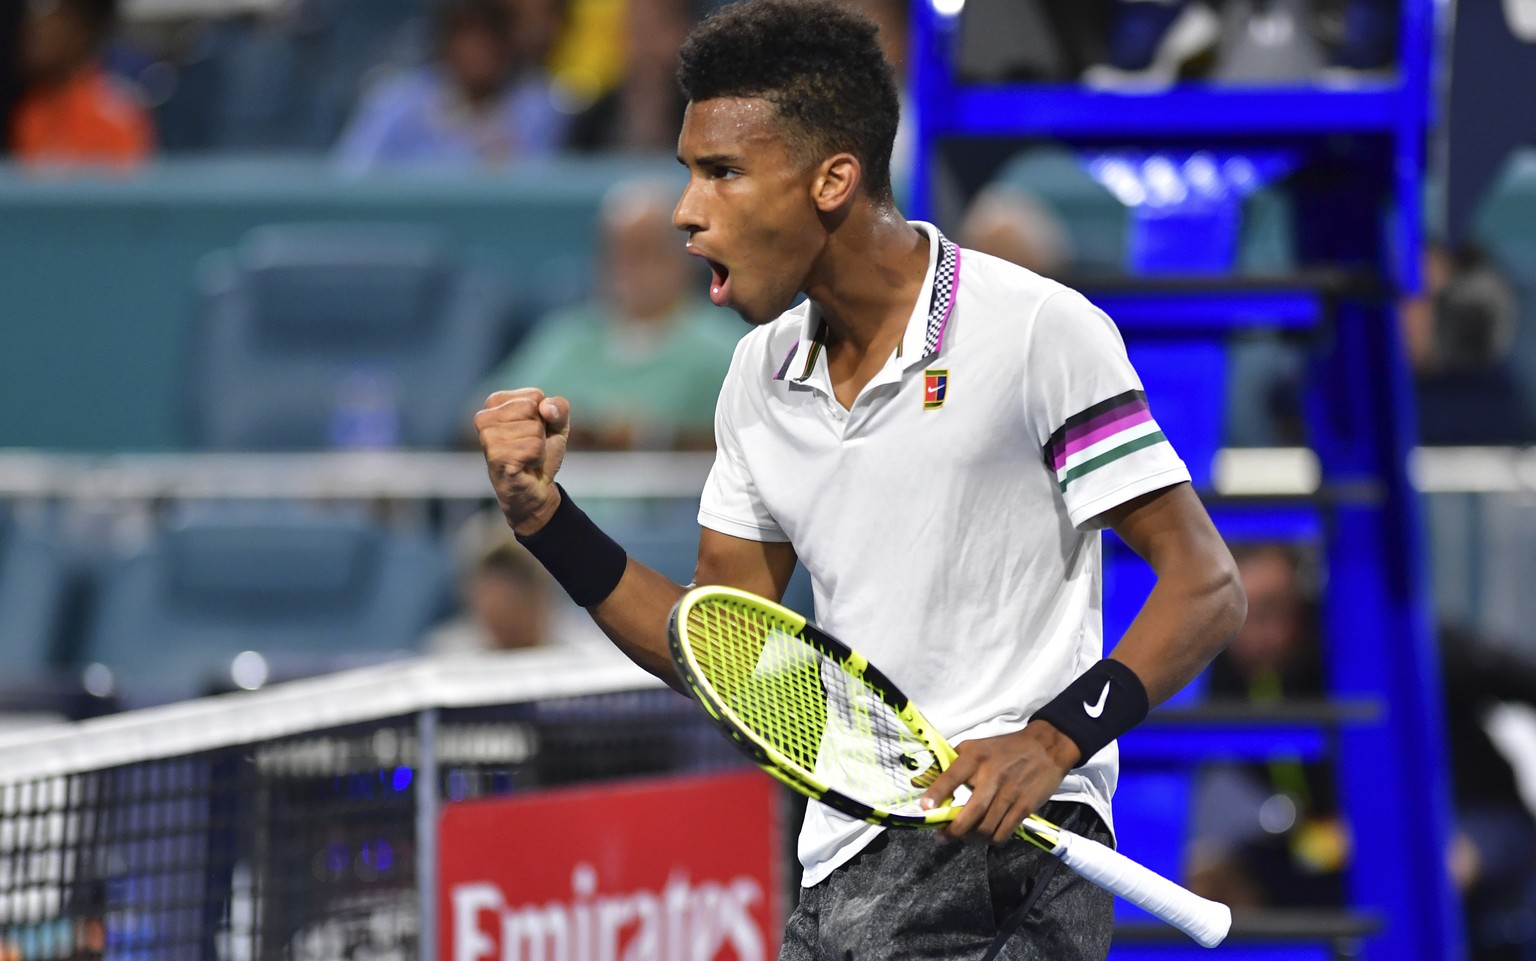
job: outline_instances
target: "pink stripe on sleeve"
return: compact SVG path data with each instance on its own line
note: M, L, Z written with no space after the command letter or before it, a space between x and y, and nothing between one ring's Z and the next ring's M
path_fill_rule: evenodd
M1059 449L1053 452L1053 468L1058 471L1064 467L1068 457L1077 452L1132 427L1152 420L1150 410L1143 405L1139 409L1127 411L1114 419L1106 422L1083 434L1067 439Z

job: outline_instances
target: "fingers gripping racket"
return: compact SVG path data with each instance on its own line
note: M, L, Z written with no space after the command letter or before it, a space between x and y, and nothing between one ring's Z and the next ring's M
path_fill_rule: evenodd
M918 804L924 790L957 757L953 748L894 684L858 653L811 625L794 611L745 591L722 587L701 587L688 592L674 607L669 625L671 656L686 686L720 728L761 767L794 790L853 817L890 827L933 828L953 819L960 808L950 802L925 811ZM1222 942L1232 921L1228 907L1200 897L1108 847L1031 815L1019 828L1018 835L1059 858L1086 879L1145 910L1210 948Z

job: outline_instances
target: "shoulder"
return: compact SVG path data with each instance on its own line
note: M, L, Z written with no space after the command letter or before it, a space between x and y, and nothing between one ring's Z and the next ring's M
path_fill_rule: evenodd
M1031 326L1082 323L1113 328L1110 318L1078 290L1002 259L978 251L963 249L962 253L961 292L987 309L998 310L1015 317L1022 316Z
M554 309L541 316L528 333L522 352L545 354L553 352L588 351L599 349L606 339L610 324L599 305L591 303L577 303Z
M551 311L540 317L514 349L503 361L494 376L506 383L508 378L525 379L530 376L544 376L550 367L565 364L573 357L585 360L602 346L601 319L583 305L573 305Z
M502 93L501 102L504 108L514 111L539 110L557 111L553 84L542 70L532 70L526 72L510 83Z
M1062 294L1073 295L1086 304L1086 299L1066 285L1000 258L978 251L967 248L960 250L960 290L962 295L991 307L1004 307L1011 313L1024 312L1033 313L1046 303Z
M52 142L71 136L79 137L81 129L89 130L99 141L105 134L114 142L147 140L150 123L149 116L133 86L104 70L92 69L80 73L60 87L46 91L34 91L24 94L18 103L14 123L17 128L38 127Z
M424 108L433 104L439 84L437 76L433 70L424 67L400 71L384 77L369 87L363 97L361 109L376 113L401 113Z
M1005 260L971 249L960 251L961 261L957 308L970 328L983 327L1004 343L1025 345L1027 350L1059 335L1070 337L1076 331L1110 331L1118 341L1119 336L1108 316L1076 289Z

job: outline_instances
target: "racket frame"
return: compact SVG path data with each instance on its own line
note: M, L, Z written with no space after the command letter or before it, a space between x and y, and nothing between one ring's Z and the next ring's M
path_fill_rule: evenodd
M956 751L893 681L856 651L810 624L803 615L752 593L723 585L693 588L674 605L669 620L669 651L685 687L719 729L758 765L788 787L853 818L888 827L933 828L953 820L962 808L949 799L920 815L905 814L872 805L842 793L772 745L746 724L715 690L696 659L688 635L688 617L699 604L735 605L779 619L791 634L837 664L889 707L911 734L933 755L940 771L946 770L957 757ZM1018 836L1046 850L1055 849L1057 826L1033 814L1017 829Z
M674 606L669 621L669 649L685 686L717 726L761 767L791 789L855 818L890 827L931 828L954 819L959 809L950 799L919 816L901 814L861 802L832 788L757 734L718 696L695 660L688 638L688 617L696 605L707 602L734 604L761 614L777 617L790 632L840 665L893 710L917 740L931 752L940 771L948 768L957 755L952 747L894 683L859 654L806 622L803 616L770 600L733 588L712 586L692 589ZM1032 814L1017 829L1020 837L1061 859L1086 879L1139 906L1209 948L1220 944L1231 928L1231 910L1224 904L1204 899L1096 840L1074 834Z

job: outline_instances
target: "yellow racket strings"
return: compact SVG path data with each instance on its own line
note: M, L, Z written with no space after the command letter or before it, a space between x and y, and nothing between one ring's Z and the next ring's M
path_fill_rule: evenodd
M911 782L933 764L933 757L893 711L848 665L825 654L801 638L795 625L770 611L732 599L712 599L695 604L689 611L687 629L695 663L718 698L743 725L799 769L799 773L881 811L922 816L917 802L923 789Z
M739 722L806 774L814 771L826 725L826 709L820 681L820 657L816 651L794 638L793 631L770 614L734 600L711 600L697 603L689 609L686 628L693 658L704 680Z

